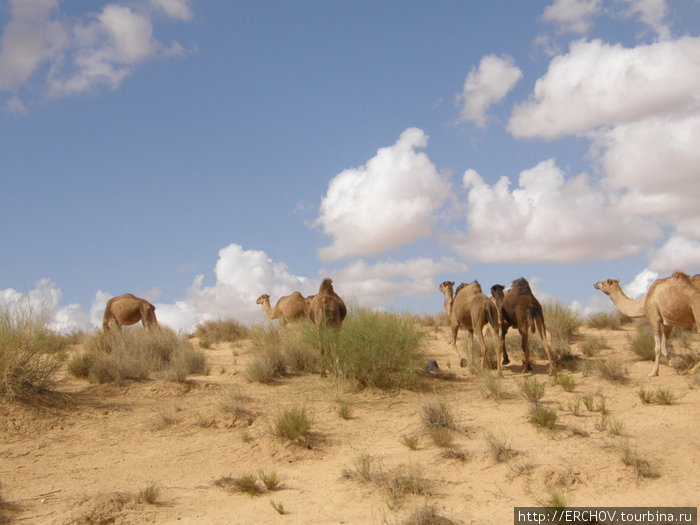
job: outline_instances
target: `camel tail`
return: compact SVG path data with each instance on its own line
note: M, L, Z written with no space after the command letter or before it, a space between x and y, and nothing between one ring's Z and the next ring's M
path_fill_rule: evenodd
M528 324L532 333L535 333L536 329L537 319L537 313L535 308L530 308L527 313Z

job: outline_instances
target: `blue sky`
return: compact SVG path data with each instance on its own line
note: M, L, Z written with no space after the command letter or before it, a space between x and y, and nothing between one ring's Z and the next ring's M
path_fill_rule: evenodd
M106 299L128 291L154 302L160 322L186 331L203 319L232 316L247 322L263 320L257 296L315 292L322 278L330 275L339 294L357 303L391 309L433 313L441 309L440 281L479 281L484 289L525 276L541 298L553 297L584 312L611 307L610 300L591 286L598 280L618 277L630 295L643 293L652 278L680 269L695 274L700 267L700 2L651 0L461 1L305 1L193 2L185 0L101 1L18 0L0 3L0 240L0 304L29 300L47 307L58 330L98 327Z

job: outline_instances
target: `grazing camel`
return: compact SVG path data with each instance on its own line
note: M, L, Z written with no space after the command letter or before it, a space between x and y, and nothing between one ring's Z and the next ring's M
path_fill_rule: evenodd
M501 364L508 364L509 360L505 348L497 334L498 322L498 307L482 293L482 289L477 281L467 284L460 284L453 296L454 281L444 281L439 288L445 297L444 306L449 319L452 332L452 347L460 358L460 366L465 367L467 363L465 359L461 357L456 345L458 331L460 326L467 328L470 356L473 349L473 340L475 331L481 348L481 366L484 367L486 352L486 347L483 335L483 327L487 324L493 338L497 355L498 370L501 371Z
M271 308L269 301L270 297L267 293L262 295L256 300L256 304L261 304L264 312L270 324L277 318L281 326L285 326L286 324L295 322L307 317L308 308L308 304L306 300L300 293L295 291L291 294L280 298L274 308Z
M103 317L103 332L107 332L111 329L134 324L141 321L144 327L148 328L157 327L158 325L155 313L155 306L143 299L136 297L129 293L109 299L106 305Z
M546 336L546 331L542 307L531 291L529 284L525 278L519 278L513 282L510 288L504 294L504 286L499 284L492 286L491 291L493 297L500 310L501 328L501 339L505 349L505 337L510 326L519 330L524 356L522 371L525 372L531 369L529 356L530 352L528 336L528 328L534 333L536 332L542 341L549 361L549 373L553 375L555 371L551 349Z
M334 291L332 284L332 279L326 277L322 282L316 295L312 296L309 305L308 316L311 321L319 327L325 323L339 330L342 323L347 314L347 310L343 301Z
M668 341L673 327L687 327L695 325L697 329L700 318L700 289L695 280L683 272L677 271L667 278L659 279L653 283L646 295L645 308L645 314L650 323L655 339L655 362L650 377L658 376L660 357L661 352L667 359L669 358Z
M631 318L639 318L645 316L645 312L644 307L646 296L643 296L635 300L628 298L624 293L620 287L619 280L611 279L595 283L594 287L609 296L619 311L624 315Z

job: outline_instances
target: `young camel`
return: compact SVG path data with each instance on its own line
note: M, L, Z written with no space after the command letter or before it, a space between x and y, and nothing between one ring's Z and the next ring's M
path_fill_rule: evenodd
M281 326L285 326L286 324L295 322L307 317L308 307L308 303L300 293L295 291L291 294L280 298L274 308L271 308L268 294L263 294L256 300L256 304L261 304L269 323L272 324L273 320L277 319Z
M483 335L483 328L486 324L492 335L497 355L497 365L500 373L501 366L510 363L501 339L497 336L498 318L498 310L495 304L484 295L478 282L474 281L470 284L460 284L453 296L454 281L444 281L439 288L445 297L444 306L449 319L452 333L452 346L460 360L460 366L464 368L467 364L466 359L462 358L456 344L458 332L460 325L468 330L469 351L472 356L474 332L476 332L481 349L481 366L483 370L487 350Z
M149 328L157 327L158 325L155 313L155 306L143 299L136 297L129 293L108 299L103 316L103 326L102 328L105 333L114 328L119 329L123 326L127 326L132 325L141 321L144 327Z
M660 357L661 353L669 359L668 342L673 327L687 327L695 325L697 329L700 318L700 288L691 277L680 271L676 271L670 277L657 280L651 286L646 296L645 305L645 314L650 323L655 339L655 362L650 377L658 376Z
M319 327L325 323L339 330L341 325L347 314L347 309L344 302L334 291L331 278L325 278L320 285L318 293L310 298L308 312L308 316L311 321Z
M504 294L504 286L498 284L491 287L492 296L500 311L501 327L501 339L505 348L505 337L510 326L519 330L524 357L522 368L522 373L531 370L528 331L536 332L542 341L549 361L549 373L553 375L555 371L551 349L546 336L546 331L542 307L532 293L528 282L523 277L513 281L510 288Z

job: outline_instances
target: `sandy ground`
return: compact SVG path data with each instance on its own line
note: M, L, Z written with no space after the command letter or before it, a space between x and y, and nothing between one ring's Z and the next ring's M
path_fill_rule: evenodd
M333 379L310 375L289 376L269 386L247 381L244 373L252 351L249 342L219 344L206 350L212 374L190 378L184 385L157 380L121 385L95 385L66 376L38 408L16 404L0 404L0 481L6 517L19 523L59 524L78 523L185 523L189 524L330 523L404 523L418 508L429 506L451 523L500 524L513 523L513 506L533 506L553 489L562 493L570 506L697 506L700 492L700 387L687 375L679 375L663 361L659 378L646 377L653 363L639 361L629 349L628 327L620 331L582 330L583 335L602 337L610 347L595 358L616 355L631 372L628 384L612 383L593 374L571 373L577 384L573 393L551 383L543 360L536 361L534 376L548 384L543 403L558 413L556 431L540 430L528 421L529 402L519 395L521 353L515 352L502 380L508 397L499 401L484 397L482 380L458 366L445 329L428 329L426 357L437 361L448 377L429 379L433 392L344 392ZM457 424L451 455L433 443L421 424L421 405L438 397L453 411ZM313 435L308 443L298 444L283 441L271 433L271 421L283 407L305 405L314 416ZM223 477L255 474L262 470L277 472L281 486L254 496L225 490L214 483ZM410 472L428 486L422 494L391 498L386 484L400 472ZM589 412L581 403L578 415L573 413L576 400L588 395L606 399L609 422L622 423L621 436L601 427L601 413ZM620 460L619 445L625 441L660 474L657 478L640 477ZM490 432L508 442L516 454L506 461L494 462L485 435ZM643 404L638 395L639 388L672 390L676 401L671 405ZM247 414L236 418L221 408L234 392L244 397ZM358 456L371 456L371 480L363 481L357 474ZM152 483L160 490L155 504L144 503L135 496ZM420 434L419 448L412 450L400 440L403 436ZM338 413L339 399L350 405L352 417L344 420ZM700 336L694 335L694 349L700 349ZM281 515L271 503L284 508Z

